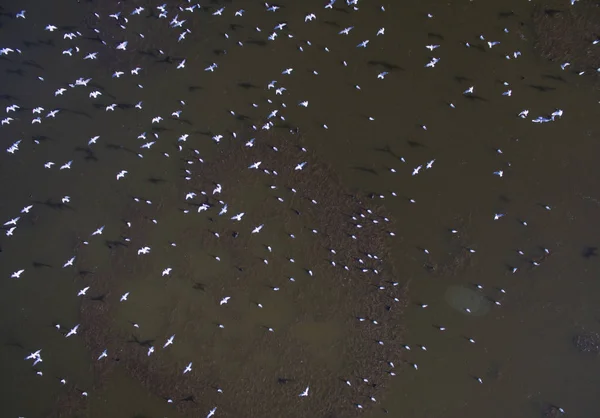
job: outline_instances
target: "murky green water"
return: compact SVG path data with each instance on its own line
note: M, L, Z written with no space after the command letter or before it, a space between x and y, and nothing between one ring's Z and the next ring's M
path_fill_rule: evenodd
M10 54L1 59L3 107L17 102L22 108L2 130L4 149L22 138L18 153L1 155L2 219L15 218L22 207L33 203L30 215L22 215L13 236L2 236L1 326L2 416L46 417L64 390L61 378L90 393L78 414L91 417L185 416L116 363L95 391L97 353L88 351L81 336L65 339L52 325L57 322L68 328L80 322L82 301L74 295L87 283L110 274L110 299L130 290L132 304L121 304L113 315L125 331L132 321L141 323L139 338L156 338L157 349L174 328L193 335L160 361L182 368L197 352L217 363L204 384L224 387L224 393L207 395L219 401L216 415L256 417L252 412L227 410L227 383L217 377L277 365L290 346L269 346L264 339L284 330L307 346L306 358L340 372L349 366L342 347L352 337L341 322L314 319L294 324L294 318L310 306L316 317L336 289L277 295L267 286L325 261L310 259L313 244L307 231L292 244L283 230L269 231L249 251L258 262L246 270L258 285L238 289L232 299L244 301L223 314L216 302L232 288L218 286L219 280L235 280L236 252L225 244L220 265L200 237L216 225L231 234L230 228L192 213L184 216L182 158L175 141L183 133L191 135L185 145L199 150L206 162L220 158L219 146L210 139L214 134L249 136L248 124L262 125L269 112L278 107L290 126L299 127L301 143L335 171L344 187L355 193L382 195L373 199L395 219L390 251L397 281L408 286L408 305L396 328L404 330L402 359L373 407L363 391L364 413L347 403L351 412L373 417L539 417L548 405L559 405L572 417L594 417L598 408L599 368L597 355L578 352L571 339L580 332L600 330L598 257L583 255L597 245L599 227L597 85L594 79L565 70L536 56L530 20L532 2L516 1L500 4L479 1L383 3L361 0L357 12L339 4L341 10L324 10L322 1L282 2L282 10L269 14L260 2L226 2L223 16L211 16L220 5L201 5L207 10L188 14L189 39L177 43L177 32L149 17L131 17L126 31L119 30L107 15L121 9L127 16L139 2L14 2L3 7L8 15L27 9L27 20L1 17L0 47L21 48L23 55ZM61 55L70 43L59 34L43 31L46 24L84 28L94 10L106 21L106 41L116 44L136 32L146 33L143 50L162 48L176 63L164 63L135 49L105 54L93 62ZM143 226L131 236L137 246L149 241L166 244L147 259L125 257L121 247L111 251L89 234L105 224L104 239L119 239L128 216L137 216ZM168 119L157 143L139 159L140 133L151 132L150 118L183 109L180 120ZM246 230L262 222L259 207L268 196L240 190L231 198L230 205L248 205ZM298 257L297 269L260 270L266 242L286 257ZM269 370L248 385L278 388L295 399L296 392L272 381L277 372ZM31 108L62 109L57 117L31 126ZM342 375L330 388L310 387L316 393L344 396ZM531 119L563 108L564 116L552 123L534 124ZM25 356L41 347L43 359L38 377ZM115 70L127 71L139 64L144 69L140 77L111 78ZM78 40L82 53L105 50L96 40ZM92 77L92 88L67 88L77 77ZM280 21L289 25L274 42L266 39ZM72 170L44 169L47 160L60 165L73 159ZM107 104L135 105L141 99L143 111L125 107L106 113ZM271 79L288 89L281 97L266 88ZM159 271L173 263L175 276L163 280ZM434 165L412 177L412 169L434 159ZM63 263L77 253L76 269L61 269ZM153 200L152 208L133 202L132 196ZM472 85L478 99L467 99L462 92ZM228 334L220 334L213 321L224 321ZM92 89L104 91L96 102L87 96ZM55 204L67 194L72 202L60 209ZM423 67L433 56L441 58L435 68ZM207 413L215 404L195 399ZM203 70L214 61L220 66L213 74ZM186 241L179 252L165 243ZM101 135L97 145L87 148L89 137ZM26 269L19 281L9 277L18 269ZM304 23L305 14L315 12L317 21ZM337 35L341 28L355 26L348 36ZM129 170L126 179L115 181L119 170ZM175 70L179 58L185 57L186 69ZM61 85L68 89L64 96L53 96ZM232 16L240 7L247 10L242 18ZM516 117L523 109L530 109L529 118ZM268 325L277 330L270 336L261 327ZM371 43L364 49L355 46L368 38ZM280 75L285 68L295 68L291 76ZM206 292L192 287L197 283L208 285ZM259 312L253 303L260 300L266 308ZM518 49L519 59L504 58ZM285 228L304 227L289 220ZM294 416L280 409L273 416ZM442 45L431 53L425 45ZM232 117L230 109L249 119ZM487 40L502 42L490 49ZM507 214L494 222L494 213ZM307 109L296 105L308 99ZM510 9L515 16L499 16ZM385 26L385 36L375 36Z

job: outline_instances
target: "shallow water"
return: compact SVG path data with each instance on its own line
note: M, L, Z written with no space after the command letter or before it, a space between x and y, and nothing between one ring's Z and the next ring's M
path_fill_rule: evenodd
M220 17L205 11L189 15L191 34L184 42L176 43L177 31L132 18L127 34L153 27L144 48L163 47L170 56L187 58L185 70L130 50L92 62L60 55L69 42L42 30L46 24L79 26L94 9L103 15L122 9L127 14L137 5L26 1L3 6L6 13L27 9L26 21L3 16L0 46L20 47L27 58L8 55L0 64L4 70L3 103L21 105L20 120L2 127L4 148L22 138L18 153L1 155L2 193L0 211L5 220L15 217L22 206L34 204L31 215L22 217L13 237L2 236L1 326L2 394L3 416L46 416L63 389L58 380L64 376L84 390L93 387L93 365L99 353L87 351L82 337L65 339L51 326L55 321L68 328L79 322L81 300L75 296L89 278L77 272L90 271L93 277L120 271L123 286L110 289L113 298L127 291L147 302L120 306L116 318L145 322L145 336L168 335L169 323L184 326L197 311L198 293L190 290L194 281L211 282L230 273L233 259L217 264L200 246L197 253L155 252L150 261L124 265L100 243L91 241L75 270L60 268L99 225L106 225L106 239L117 238L123 221L135 206L131 196L152 200L160 215L155 229L138 231L162 242L184 239L210 227L208 221L194 218L187 235L172 236L189 225L181 219L181 164L174 143L185 132L206 161L219 157L219 146L209 139L216 133L245 132L249 122L231 117L230 109L261 126L267 114L278 106L265 103L267 98L288 104L281 112L292 126L299 126L301 143L334 169L342 185L353 192L383 194L385 199L374 198L395 220L391 251L398 281L409 286L409 302L399 327L405 328L403 360L376 404L363 411L366 416L421 417L539 417L548 405L558 405L573 417L594 416L600 382L597 356L578 352L571 339L583 330L599 331L597 257L584 257L587 248L598 246L598 142L596 80L567 71L536 56L530 22L531 2L512 1L499 6L483 2L415 2L401 5L360 2L360 11L324 11L322 1L286 2L280 12L266 13L262 3L230 2ZM257 337L254 331L269 320L277 331L297 314L289 299L276 298L273 292L256 288L233 296L251 301L259 297L270 310L261 313L241 305L224 317L232 323L230 338L214 343L215 327L200 327L193 333L217 361ZM180 416L176 410L117 365L98 391L90 390L81 416ZM346 341L336 324L315 321L298 324L291 332L314 346L311 356L339 369L345 365L328 347ZM183 108L181 120L165 120L161 139L139 160L139 133L151 130L150 118ZM105 89L98 109L87 96L90 88L74 89L55 99L54 91L82 75ZM310 253L310 236L302 236L293 245L267 227L264 239L277 249ZM188 270L165 287L149 275L175 259ZM65 108L56 119L30 126L31 108ZM253 43L249 39L265 40L274 24L286 21L295 38ZM43 349L42 378L22 358L39 348ZM174 358L182 367L196 345L173 344ZM218 291L202 300L202 314L213 321L221 311L207 302L222 295ZM263 197L239 191L231 200L259 208ZM144 110L127 109L105 112L103 107L113 102L133 104L143 99ZM530 120L562 108L565 116L549 124L533 124ZM138 63L145 69L140 77L110 78L114 70L128 71ZM58 209L42 204L49 199L56 203L65 195L72 197L70 207ZM274 79L289 90L278 97L265 87ZM72 170L43 169L49 159L60 165L73 159ZM232 31L233 12L243 6L247 12ZM79 41L83 51L102 50L96 41ZM433 167L411 177L412 169L433 159ZM105 32L120 42L119 31L111 21ZM232 376L245 365L240 361L222 372ZM94 134L102 137L89 153L86 143ZM478 99L468 99L461 93L473 85ZM261 223L261 216L252 212L246 227ZM118 182L113 178L122 168L130 171L127 178ZM423 68L432 56L442 58L435 68ZM8 277L21 267L26 270L20 281ZM489 49L479 35L502 43ZM347 38L336 33L347 26L356 26ZM213 74L202 70L214 61L220 66ZM23 44L53 38L56 45ZM314 391L337 393L343 389L310 387ZM225 392L215 416L228 407ZM303 23L308 12L317 14L316 22ZM519 59L505 60L505 54L521 51ZM46 137L38 146L31 141L37 134ZM365 38L371 41L366 49L355 48ZM524 109L531 109L528 119L516 117ZM291 76L279 75L287 67L295 68ZM380 71L390 71L384 80L376 79ZM386 27L385 36L374 36L380 27ZM483 48L465 48L464 40ZM442 45L432 53L426 44ZM510 9L516 16L498 17ZM507 215L494 222L494 212ZM510 87L512 97L500 95ZM309 108L296 106L308 99ZM504 169L503 178L491 174ZM42 68L23 63L26 58ZM533 86L552 87L543 92Z

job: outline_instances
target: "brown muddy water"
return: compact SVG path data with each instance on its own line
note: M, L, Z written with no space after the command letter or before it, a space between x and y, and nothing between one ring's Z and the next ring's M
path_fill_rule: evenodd
M336 1L330 9L323 1L246 2L165 3L167 18L159 18L161 1L6 1L0 12L0 48L13 48L0 58L2 111L2 149L21 142L0 158L2 223L18 217L15 229L5 224L1 239L1 417L207 417L212 410L215 417L594 417L600 408L598 237L600 208L598 85L594 68L600 49L594 20L596 2L442 2ZM40 349L40 363L23 358ZM68 86L80 78L91 79L86 86ZM78 323L77 334L64 337Z

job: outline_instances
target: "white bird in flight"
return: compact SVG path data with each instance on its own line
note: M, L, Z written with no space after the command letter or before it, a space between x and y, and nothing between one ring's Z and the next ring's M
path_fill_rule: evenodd
M30 353L26 358L25 356L25 360L29 360L32 359L34 360L42 356L40 356L41 349L40 349L32 353Z
M307 163L308 162L304 162L300 163L296 166L294 170L297 171L302 170Z
M231 218L232 220L241 221L241 220L245 213L243 212L241 213L240 213L236 215Z
M17 218L12 218L12 219L4 223L4 226L16 225L20 217L15 217Z
M143 254L148 254L150 252L151 248L146 246L147 247L143 247L138 250L138 255Z
M231 297L227 296L228 297L224 297L220 302L220 305L227 304Z
M190 362L185 368L183 372L183 374L185 374L191 372L192 368L192 362Z
M168 339L164 345L163 348L165 348L170 345L173 344L174 339L175 335L174 333L172 336L168 338Z
M63 268L65 268L69 266L73 266L74 261L76 257L75 256L71 258L64 263Z
M13 273L12 272L11 278L18 278L16 279L20 278L21 275L24 271L24 269L22 269L17 271Z
M70 330L65 336L67 338L73 335L76 335L77 333L78 327L79 329L79 324L78 324Z

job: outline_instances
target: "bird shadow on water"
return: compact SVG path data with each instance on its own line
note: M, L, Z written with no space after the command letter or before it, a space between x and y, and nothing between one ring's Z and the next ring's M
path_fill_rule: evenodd
M376 175L378 175L377 171L375 169L366 167L358 166L353 166L355 167L351 167L355 170L360 171L371 174Z
M397 65L393 64L390 63L386 61L375 60L371 60L367 62L368 65L375 66L380 66L384 68L389 71L394 71L398 70L400 71L404 71L405 69Z
M24 76L26 74L24 70L20 69L14 69L16 70L11 69L7 69L6 72L8 74L12 74L20 76Z
M267 45L267 42L263 40L253 39L246 41L247 44L255 45L263 47Z
M413 140L407 140L407 144L408 144L410 148L427 148L427 145L424 144Z
M598 247L588 246L582 250L581 254L583 258L590 259L590 258L598 256L597 251L598 251Z
M93 150L89 148L80 147L76 147L74 151L82 153L84 154L84 160L97 162L98 160Z
M90 119L92 119L92 116L89 114L85 112L81 111L66 109L58 109L66 113L69 113L81 116L84 116Z
M41 65L36 63L35 61L31 60L26 60L21 63L24 65L26 65L31 66L35 68L39 69L43 71L45 69Z
M476 100L480 101L487 102L488 100L480 96L472 94L468 94L470 95L462 95L467 99L472 101L476 101Z
M542 85L538 85L530 84L528 86L540 92L547 92L556 90L556 88L554 87Z
M250 89L256 89L259 87L254 84L249 82L241 82L237 84L240 87L247 90Z
M442 41L444 40L444 36L438 33L430 32L426 35L430 38L433 38L438 39Z
M53 209L62 210L67 209L74 210L74 208L66 204L59 202L54 202L49 199L45 200L47 201L33 201L33 203L37 204L44 205Z
M136 152L122 145L118 144L108 143L110 144L106 144L106 148L108 149L120 151L120 150L128 152L133 154L137 154Z
M36 261L32 262L32 264L33 268L41 268L45 267L48 268L52 268L53 266L49 264L44 263Z

